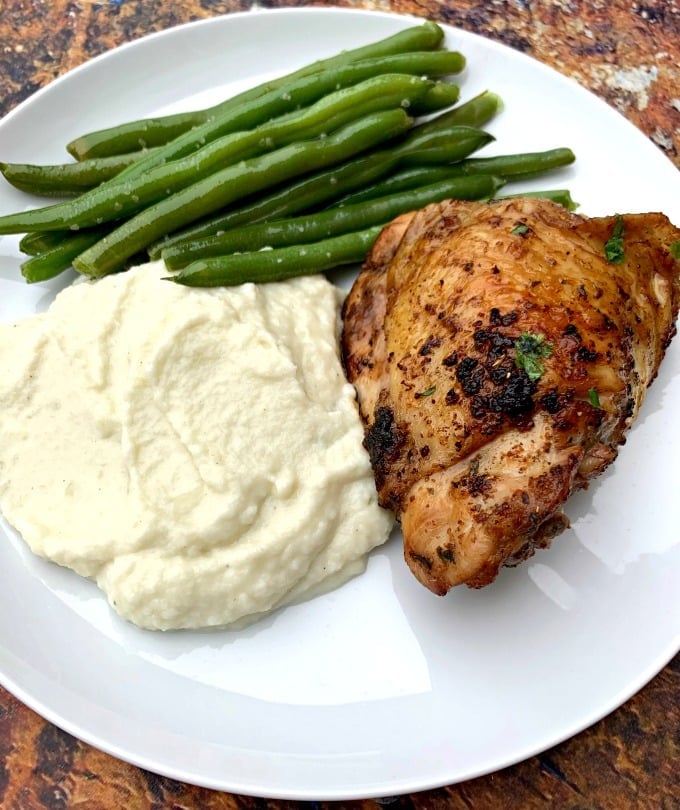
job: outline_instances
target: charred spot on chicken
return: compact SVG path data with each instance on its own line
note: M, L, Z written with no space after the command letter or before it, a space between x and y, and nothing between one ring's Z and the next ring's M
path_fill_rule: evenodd
M347 298L343 310L342 351L349 379L355 385L381 504L395 510L402 528L406 561L417 578L438 595L461 583L478 588L492 582L502 565L514 565L547 544L569 524L561 508L570 495L612 464L674 333L680 298L679 230L660 214L622 215L599 218L580 217L544 200L520 198L487 203L443 202L400 217L383 230Z

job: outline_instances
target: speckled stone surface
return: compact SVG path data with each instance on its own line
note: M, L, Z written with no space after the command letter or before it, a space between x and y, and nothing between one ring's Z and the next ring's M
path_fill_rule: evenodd
M628 117L680 168L680 6L676 0L649 0L645 2L557 0L356 0L332 5L387 10L427 17L502 41L570 75ZM484 810L554 808L561 810L671 810L680 806L680 656L624 706L569 741L504 771L464 783L396 799L389 807L404 810ZM147 773L96 750L47 723L0 688L0 807L6 810L81 808L88 810L206 809L291 810L302 803L233 796L186 785ZM101 52L151 32L196 19L245 10L255 4L243 0L146 0L2 0L0 18L0 116L61 74ZM369 800L338 803L309 802L310 810L367 810L381 806L376 801ZM264 0L259 7L330 4Z

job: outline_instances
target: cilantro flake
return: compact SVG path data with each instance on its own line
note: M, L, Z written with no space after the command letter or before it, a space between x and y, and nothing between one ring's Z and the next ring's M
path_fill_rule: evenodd
M601 408L598 392L596 388L590 388L588 391L588 399L591 405L595 408Z
M680 260L680 240L676 240L669 245L669 249L672 256L675 260Z
M624 233L624 223L622 215L618 215L611 236L605 243L605 255L608 262L612 264L621 264L625 257L623 241Z
M511 235L524 235L528 233L530 229L529 226L523 223L518 223L511 231Z
M553 349L552 344L545 341L545 336L542 334L533 334L525 332L521 334L514 344L516 353L515 360L516 367L525 372L531 381L536 381L541 377L545 370L541 360L551 356Z
M434 385L421 392L416 393L416 397L419 398L424 398L429 396L433 394L436 390L436 386Z

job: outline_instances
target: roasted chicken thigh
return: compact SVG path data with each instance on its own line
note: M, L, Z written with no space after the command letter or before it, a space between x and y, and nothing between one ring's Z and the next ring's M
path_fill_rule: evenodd
M383 230L346 300L343 311L342 351L348 376L355 386L381 504L395 511L403 529L405 559L419 581L439 595L460 583L479 588L493 581L502 565L513 565L547 544L569 524L561 508L569 496L613 462L673 335L680 299L679 231L660 213L591 218L573 214L548 201L519 198L488 203L444 202L398 218Z

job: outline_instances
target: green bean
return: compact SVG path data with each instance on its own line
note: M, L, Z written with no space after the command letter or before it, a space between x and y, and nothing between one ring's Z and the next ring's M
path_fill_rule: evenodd
M460 162L452 169L461 176L476 174L493 174L506 178L526 178L569 165L574 162L575 156L572 150L567 148L557 148L540 152L530 152L484 158L471 158Z
M348 125L322 139L297 142L258 157L224 169L177 192L143 211L114 230L74 260L74 269L92 276L99 276L122 269L127 258L146 247L164 234L175 230L237 200L290 179L305 172L339 163L403 132L413 123L402 108L396 110L374 113Z
M572 151L562 148L536 153L523 153L485 158L469 158L448 166L418 166L403 170L384 180L362 187L359 191L345 195L334 203L333 208L356 203L403 189L412 188L422 184L446 178L492 174L505 179L520 179L542 173L568 165L575 159Z
M267 94L284 89L292 82L323 71L334 70L360 60L379 58L388 55L421 50L435 50L443 40L443 30L434 23L428 21L423 24L410 27L391 36L304 66L300 69L272 81L266 82L233 97L227 101L201 111L144 119L82 135L67 145L68 151L78 159L135 151L144 146L162 145L210 119L221 115L226 111L238 110L241 106Z
M493 140L492 136L483 131L469 127L431 128L423 136L418 125L404 139L383 149L351 159L344 164L303 178L289 185L283 186L264 196L249 200L244 204L199 221L190 227L168 235L149 247L149 256L157 258L163 248L186 241L207 236L241 225L286 217L312 210L336 199L345 193L354 190L383 177L400 165L422 162L447 163L461 160Z
M456 178L351 206L333 209L304 216L251 225L193 242L165 249L161 256L170 269L178 269L198 259L265 248L308 243L386 223L398 215L448 198L474 200L492 197L504 182L492 176L480 176L466 178Z
M412 106L432 87L432 82L413 76L397 74L385 74L327 95L313 105L295 113L290 113L249 131L229 134L210 143L197 152L182 159L162 165L126 182L101 187L74 199L45 207L0 217L0 234L40 230L58 230L97 226L105 222L124 218L206 177L221 168L299 140L305 140L331 131L371 112L405 105Z
M21 264L21 271L24 278L28 283L40 282L55 277L70 267L74 258L97 241L98 235L87 231L83 231L37 255L33 256Z
M574 201L568 189L545 189L547 190L523 191L518 191L512 194L501 195L497 199L507 199L519 197L525 197L543 199L547 199L560 205L570 212L576 211L580 204Z
M83 245L83 235L87 233L91 245L102 238L112 229L111 224L94 228L89 228L81 230L53 231L38 231L25 234L19 242L19 248L25 254L31 256L38 256L52 250L57 247L63 247L66 251L69 243L76 245Z
M208 118L209 110L200 110L122 123L105 129L89 132L74 139L66 145L67 151L78 161L112 157L132 153L143 149L163 146L191 129L204 123Z
M101 158L95 158L78 162L50 165L43 165L8 163L0 163L0 171L8 182L17 189L33 194L50 197L55 196L63 197L79 195L114 177L127 167L147 154L147 151Z
M419 115L425 115L430 113L437 112L451 106L457 102L460 94L460 89L457 85L441 81L435 83L433 87L417 102L412 111Z
M462 104L419 123L416 131L420 137L427 137L432 133L456 127L464 127L479 128L492 119L502 107L501 97L487 91Z
M389 176L377 182L363 187L358 191L345 195L328 207L329 210L363 202L390 194L408 190L432 183L460 176L448 165L426 165L408 167Z
M25 254L32 256L38 255L55 247L77 234L70 231L41 231L39 232L31 232L24 235L19 243L19 249Z
M503 109L502 99L497 94L487 90L468 100L447 113L448 117L445 121L445 125L483 127Z
M261 283L281 281L292 277L317 274L343 265L360 263L381 231L381 226L374 227L309 244L284 247L268 251L260 251L198 260L168 279L176 283L197 287L232 286L248 282Z

